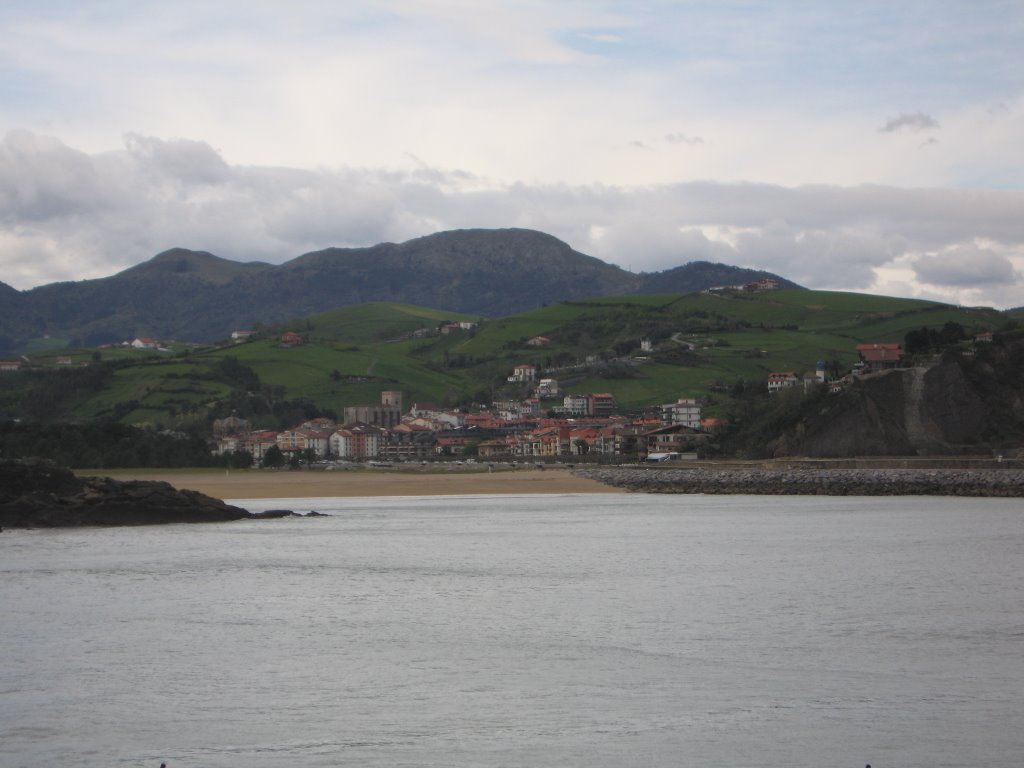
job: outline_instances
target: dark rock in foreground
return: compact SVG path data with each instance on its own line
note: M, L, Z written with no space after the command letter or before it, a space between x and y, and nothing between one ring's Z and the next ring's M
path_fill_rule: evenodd
M254 518L248 511L195 491L176 489L164 481L119 481L108 478L78 478L69 470L58 467L51 462L0 460L0 527L55 527L145 525L174 523L217 522Z
M1016 469L769 469L759 468L725 469L596 468L576 470L576 475L637 492L693 494L836 495L886 496L891 495L928 495L990 497L1024 497L1024 471Z

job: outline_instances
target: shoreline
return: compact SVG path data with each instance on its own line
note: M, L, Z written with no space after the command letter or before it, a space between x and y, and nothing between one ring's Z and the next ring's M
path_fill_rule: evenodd
M105 476L120 480L154 480L166 482L178 489L194 490L219 499L232 500L290 498L414 496L550 494L585 493L625 493L623 489L575 474L572 470L560 468L486 471L480 470L430 471L395 469L299 470L144 469L78 470L76 474L83 477Z
M986 467L910 466L893 462L864 466L798 461L770 465L749 463L680 466L560 467L487 470L475 468L349 468L338 470L115 469L111 470L80 470L76 474L84 477L105 476L120 480L153 480L166 482L177 489L198 491L218 499L229 500L377 497L599 493L733 494L742 495L861 495L865 496L926 495L990 497L1024 497L1024 471L1011 465L998 470Z

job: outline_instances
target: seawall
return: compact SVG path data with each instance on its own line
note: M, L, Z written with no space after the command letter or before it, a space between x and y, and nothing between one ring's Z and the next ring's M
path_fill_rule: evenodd
M860 469L784 468L713 468L603 467L578 469L575 474L634 492L693 494L826 495L861 495L865 496L926 495L985 497L1024 497L1024 470L1019 469L887 468Z

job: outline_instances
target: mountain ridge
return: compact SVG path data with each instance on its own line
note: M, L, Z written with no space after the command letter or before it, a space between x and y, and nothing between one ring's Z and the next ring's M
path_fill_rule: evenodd
M485 316L502 316L556 302L614 295L675 292L682 284L690 292L720 284L726 274L737 283L772 277L784 287L800 287L772 273L700 262L690 270L687 264L664 272L636 274L577 251L553 235L528 229L466 229L435 233L401 243L382 243L364 248L331 248L308 252L277 266L258 262L235 262L206 252L172 247L149 260L108 277L84 281L55 283L17 293L17 301L4 301L13 311L0 312L0 353L19 351L45 337L63 346L93 346L139 336L206 342L224 338L234 329L285 321L343 306L379 301L393 301Z

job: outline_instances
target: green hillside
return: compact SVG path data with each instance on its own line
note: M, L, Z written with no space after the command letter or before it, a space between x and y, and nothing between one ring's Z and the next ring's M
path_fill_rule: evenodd
M957 323L971 333L1003 327L1010 316L993 310L961 308L922 301L857 294L799 290L759 293L632 296L560 303L508 317L481 321L474 330L438 334L440 324L476 317L402 304L376 303L343 308L287 324L307 339L305 346L283 347L276 334L245 343L145 355L102 350L106 376L86 375L78 364L98 365L92 350L70 350L77 370L56 371L54 353L33 361L40 369L0 379L0 417L39 417L91 420L101 418L174 427L206 428L212 418L238 411L268 425L291 418L296 412L329 411L339 416L345 406L379 401L380 390L403 390L406 402L425 401L446 405L526 395L522 387L506 382L513 365L531 361L570 392L611 392L625 411L689 396L712 396L711 412L727 401L730 388L740 380L760 383L771 370L809 371L820 360L845 371L855 362L857 342L902 342L907 332ZM538 335L549 339L547 346L531 346L527 342ZM642 352L640 340L649 340L652 349Z
M335 342L367 343L392 341L421 329L436 330L440 323L462 321L476 322L479 317L455 312L438 310L397 303L376 302L354 306L349 306L314 315L304 322L288 326L313 340Z

